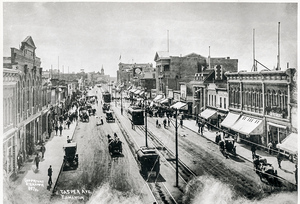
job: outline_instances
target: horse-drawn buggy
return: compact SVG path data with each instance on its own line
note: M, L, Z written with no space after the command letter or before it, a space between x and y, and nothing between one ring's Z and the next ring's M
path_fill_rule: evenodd
M109 111L110 107L110 104L108 103L104 103L102 107L103 112Z
M115 156L122 155L122 143L119 138L118 138L115 133L115 139L113 139L109 134L108 137L108 144L109 152L111 156Z
M72 143L68 143L63 146L63 147L65 154L63 162L63 170L72 170L77 168L78 166L78 154L76 154L77 148L77 143L73 142Z
M97 110L91 107L93 106L90 105L85 106L87 107L88 112L90 116L93 115L95 116L96 111Z
M277 170L274 170L274 168L271 163L267 163L267 159L264 159L257 155L255 155L254 158L253 162L256 172L259 176L261 180L262 181L266 180L269 184L274 185L279 185L279 182L277 174Z
M88 110L81 110L80 113L80 118L82 122L89 122L89 115L87 111Z
M234 146L234 142L235 142L234 138L229 137L225 138L224 139L224 140L219 141L219 144L220 150L224 156L228 157L228 153L230 155L236 156L236 146Z
M106 111L106 122L115 122L115 119L113 115L113 111Z

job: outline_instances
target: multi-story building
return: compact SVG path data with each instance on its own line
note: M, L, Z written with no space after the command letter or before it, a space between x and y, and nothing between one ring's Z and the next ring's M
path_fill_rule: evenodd
M297 132L297 126L295 120L297 113L297 103L296 94L297 90L296 86L295 75L296 70L293 68L289 68L285 71L271 71L247 72L225 73L227 77L228 83L229 109L231 115L237 115L241 117L235 117L235 120L230 129L238 134L238 137L243 141L247 141L266 146L270 141L276 144L280 144L291 132ZM228 120L233 120L229 118Z
M201 113L201 117L208 119L213 116L214 119L214 124L218 126L220 120L226 116L228 112L228 101L227 82L227 78L224 73L227 72L236 72L238 69L238 59L222 58L212 58L208 57L208 63L201 72L195 74L195 80L191 82L194 90L193 93L194 93L193 98L194 98L193 105L193 113L197 116Z
M119 63L119 68L117 72L117 83L122 84L124 84L124 88L134 87L133 86L137 87L141 86L141 80L148 79L155 77L155 69L154 69L152 64L150 63L138 63L131 64Z
M224 108L227 101L226 78L224 74L227 71L237 71L238 59L222 58L207 58L195 53L190 54L182 57L173 56L169 56L168 52L157 52L154 59L156 63L157 73L156 86L157 84L157 92L166 96L170 96L169 92L173 92L173 102L180 100L182 102L187 103L188 114L193 115L197 115L206 108L207 104L215 109L220 109L220 111L224 111L228 108Z
M17 137L16 141L11 141L7 144L15 145L13 148L13 157L16 162L16 155L20 154L25 158L34 153L35 144L37 141L42 139L42 121L41 112L43 107L41 94L42 90L42 71L40 58L36 57L35 52L36 48L32 39L29 35L24 41L22 41L20 49L11 48L11 57L4 57L4 68L6 68L17 73L16 79L16 100L11 104L15 103L16 118L14 118ZM16 171L14 165L13 168L5 169L6 170L13 170L6 173L10 174Z
M52 82L49 78L49 73L43 76L40 59L36 55L36 48L32 38L29 35L25 40L21 42L21 46L19 49L11 48L11 57L4 57L3 72L3 108L4 112L3 117L4 134L3 141L3 166L7 176L9 177L17 173L17 156L22 157L22 162L29 158L35 153L37 144L48 139L53 127L56 104L58 106L57 100L63 101L65 96L55 92L64 92L57 87L54 87L55 91L53 95L53 86Z
M3 71L3 132L3 166L4 170L7 174L7 176L11 176L16 171L17 167L17 163L16 158L21 146L20 141L17 137L20 137L20 133L18 132L17 123L17 109L19 96L17 92L21 91L17 88L20 86L19 81L19 70L8 68L4 68Z

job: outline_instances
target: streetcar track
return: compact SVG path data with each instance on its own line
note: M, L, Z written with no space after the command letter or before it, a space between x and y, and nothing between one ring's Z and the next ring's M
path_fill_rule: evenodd
M158 200L165 204L171 204L169 203L175 204L177 203L173 196L172 196L170 192L164 184L159 182L155 182L155 185L158 186L160 190L158 192L156 187L153 187L153 183L149 183L145 181L145 182L149 189L151 189L151 192L157 203ZM135 156L136 150L135 146L138 147L138 145L136 141L131 137L130 138L127 132L122 126L118 118L116 116L116 120L127 143L130 148L131 154ZM134 156L133 156L134 158L137 163L138 163L137 158ZM132 138L134 141L133 143L131 140ZM158 196L155 195L158 194Z

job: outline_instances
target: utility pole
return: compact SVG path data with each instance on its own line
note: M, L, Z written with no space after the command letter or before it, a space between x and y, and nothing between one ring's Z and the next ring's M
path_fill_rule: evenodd
M146 103L147 96L146 92L144 92L145 96L144 97L144 105L145 119L145 143L146 147L148 147L147 138L147 118Z
M175 127L175 150L176 154L175 152L176 156L176 185L174 186L178 187L178 128L177 119L177 115L178 109L176 108L175 114L176 118Z

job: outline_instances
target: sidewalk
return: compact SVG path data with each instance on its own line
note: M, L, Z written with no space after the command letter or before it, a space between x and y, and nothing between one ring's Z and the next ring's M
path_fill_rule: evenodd
M274 169L278 171L278 176L281 177L294 184L296 184L294 170L295 172L295 164L290 161L286 159L284 159L281 163L281 170L278 166L276 155L271 155L261 150L256 150L256 154L257 154L262 157L267 159L267 162L273 165ZM238 155L251 162L253 161L252 158L251 146L235 142L236 147L236 151ZM194 132L198 134L198 127L195 120L183 120L183 126L186 127ZM208 128L204 128L203 134L205 134L203 136L212 141L215 142L216 131L210 131L206 129Z
M74 120L69 129L63 129L62 136L59 136L59 130L58 132L58 136L55 135L55 130L52 134L51 138L46 142L45 146L46 150L44 155L44 159L41 158L41 153L39 153L41 160L39 164L39 170L37 170L34 160L35 155L32 156L33 160L32 162L25 162L20 171L23 173L18 173L18 178L14 181L12 181L12 185L17 185L15 192L19 194L23 193L26 194L31 194L33 199L40 201L45 199L49 199L52 194L53 190L55 186L60 173L63 161L64 156L63 145L67 143L67 135L72 139L77 124ZM48 169L51 164L53 172L52 175L52 181L53 183L50 188L48 185Z

